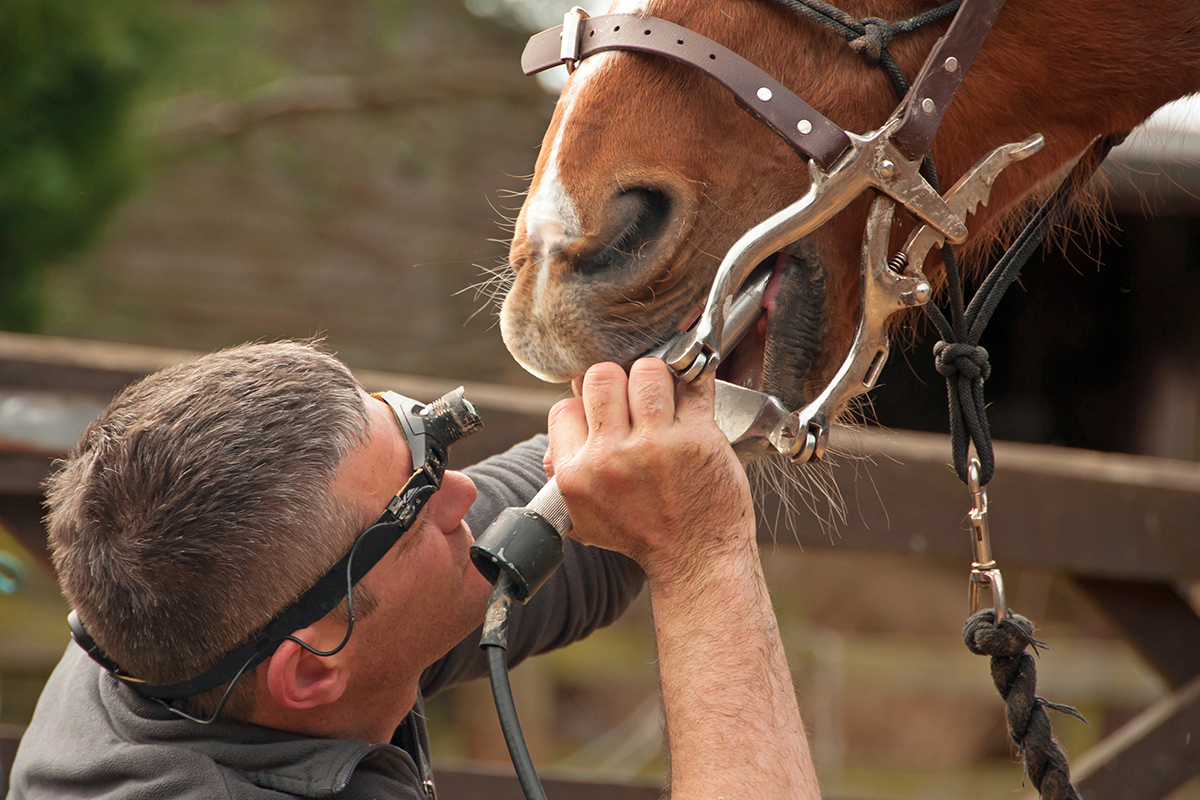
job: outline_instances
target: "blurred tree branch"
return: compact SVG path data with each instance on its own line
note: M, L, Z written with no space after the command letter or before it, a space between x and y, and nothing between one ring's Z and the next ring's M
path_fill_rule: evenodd
M545 96L533 91L526 80L497 79L473 71L470 75L445 74L414 81L394 72L362 76L305 76L276 81L239 100L202 92L162 101L157 110L156 136L168 147L185 148L218 139L235 139L255 126L284 119L315 114L390 111L443 103L490 102L528 108L547 104Z
M0 132L0 329L32 330L39 316L40 279L45 265L84 246L134 184L141 166L130 138L128 120L137 95L148 75L168 58L170 37L165 18L151 0L7 0L0 4Z

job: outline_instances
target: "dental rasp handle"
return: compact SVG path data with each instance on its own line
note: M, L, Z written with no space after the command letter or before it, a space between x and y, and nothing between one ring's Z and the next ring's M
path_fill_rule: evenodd
M563 562L562 540L572 529L572 522L555 479L551 478L524 508L509 507L504 510L471 547L471 557L477 569L494 585L502 572L508 574L515 599L525 603Z

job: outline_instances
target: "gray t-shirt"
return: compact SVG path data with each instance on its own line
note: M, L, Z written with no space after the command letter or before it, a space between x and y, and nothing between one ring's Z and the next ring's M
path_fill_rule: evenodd
M287 797L406 798L426 800L423 782L429 778L429 746L423 718L423 698L445 688L486 674L486 661L476 631L423 673L419 700L389 744L317 739L256 726L222 723L204 726L178 718L114 679L72 643L46 685L13 766L9 800L32 798L97 798L131 800L135 798L234 798L250 800ZM526 606L514 606L508 660L513 664L531 655L564 646L615 620L642 588L641 569L623 556L567 541L563 566ZM541 466L547 438L540 436L466 470L478 485L479 497L466 516L477 536L504 507L525 505L547 479Z

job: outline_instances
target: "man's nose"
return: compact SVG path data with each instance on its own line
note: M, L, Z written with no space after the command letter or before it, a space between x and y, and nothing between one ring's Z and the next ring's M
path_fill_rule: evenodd
M430 510L436 517L439 529L446 533L455 529L477 497L476 486L470 477L459 471L446 471L443 476L441 487L430 501Z

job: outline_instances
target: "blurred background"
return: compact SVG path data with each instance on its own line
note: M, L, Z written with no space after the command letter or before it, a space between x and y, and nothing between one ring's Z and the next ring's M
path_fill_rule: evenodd
M249 340L320 335L352 368L553 391L519 369L504 350L495 323L493 296L509 233L554 104L555 78L525 79L517 64L528 33L558 23L569 2L506 0L7 0L0 13L0 330L201 352ZM997 370L988 386L997 438L1195 461L1200 455L1200 337L1193 309L1200 305L1200 117L1184 110L1163 117L1123 148L1110 168L1112 213L1106 229L1054 244L1005 303L985 340ZM832 548L796 548L786 523L764 555L824 786L831 797L1007 798L1025 789L985 663L960 645L969 550L958 561ZM524 665L513 674L523 724L538 764L563 774L658 781L664 775L652 635L644 601L613 627L578 645ZM1036 621L1055 650L1039 659L1041 694L1080 707L1092 724L1056 719L1057 732L1072 757L1084 751L1171 690L1059 572L1050 567L1018 566L1006 570L1012 606ZM63 600L40 561L0 528L0 727L12 734L29 720L41 686L68 641ZM889 365L874 398L874 415L888 428L945 431L944 392L921 329L910 352ZM443 761L507 762L488 690L483 683L448 693L429 704L435 752ZM16 395L0 390L0 442L17 451L28 416L16 414ZM869 464L838 481L852 517L872 488ZM787 523L819 529L830 511L800 504ZM86 404L61 409L79 430L99 407ZM1171 797L1200 798L1195 779Z

